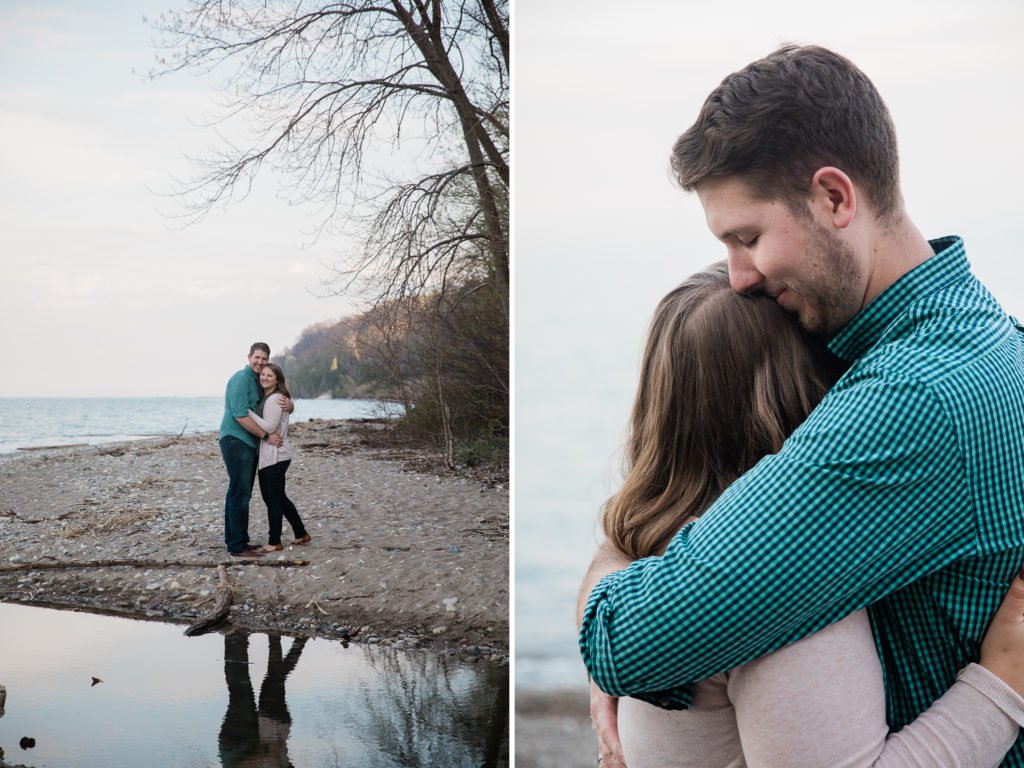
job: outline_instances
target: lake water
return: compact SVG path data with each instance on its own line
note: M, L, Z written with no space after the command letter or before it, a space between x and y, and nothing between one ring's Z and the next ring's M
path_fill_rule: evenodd
M544 326L544 333L517 340L515 447L515 680L517 688L575 688L586 691L586 673L578 651L574 617L577 590L599 539L597 524L600 506L619 482L619 457L635 383L638 340L628 344L606 333L574 337L570 317L551 316Z
M222 397L174 398L149 398L0 398L0 454L39 446L82 444L101 444L147 437L218 431L225 404ZM401 406L374 400L346 399L296 399L291 423L315 419L339 419L393 416L401 413Z
M0 683L6 687L6 708L0 719L0 763L61 768L121 768L239 766L326 768L502 768L508 765L508 669L489 663L472 664L432 652L393 650L375 646L242 633L185 638L179 625L0 603ZM18 744L24 736L35 740L35 747L24 749Z

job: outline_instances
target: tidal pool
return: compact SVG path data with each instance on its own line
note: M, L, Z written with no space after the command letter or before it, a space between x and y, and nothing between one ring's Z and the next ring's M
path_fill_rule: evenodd
M200 768L224 766L279 768L428 768L503 768L508 765L508 668L489 663L473 664L427 650L399 651L377 646L302 639L238 631L185 638L180 625L0 603L0 684L6 688L6 703L0 722L0 766L21 765L37 768ZM22 747L22 738L35 739L35 745Z

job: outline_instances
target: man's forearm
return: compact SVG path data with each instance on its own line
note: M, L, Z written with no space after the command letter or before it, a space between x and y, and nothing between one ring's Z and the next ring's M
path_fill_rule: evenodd
M662 557L645 558L593 587L581 623L580 644L585 664L598 685L609 694L637 696L669 708L684 705L688 696L683 686L751 660L806 635L910 583L945 564L934 555L940 547L952 557L958 550L961 528L935 526L936 510L952 508L953 500L936 496L935 510L928 510L920 501L913 507L899 493L911 494L900 486L892 493L877 493L872 516L837 509L834 504L846 488L844 475L818 471L816 493L812 496L804 478L815 470L804 463L772 468L778 457L769 457L749 476L741 492L725 493L713 511L679 533ZM773 474L773 485L750 490L762 475ZM805 495L794 493L804 479ZM749 511L759 504L771 513Z
M248 432L258 438L262 439L266 431L261 427L249 416L235 418L236 422Z

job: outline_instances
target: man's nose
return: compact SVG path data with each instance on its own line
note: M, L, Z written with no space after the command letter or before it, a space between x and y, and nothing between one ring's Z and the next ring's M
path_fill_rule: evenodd
M764 283L764 277L754 266L748 257L736 249L730 249L728 260L728 267L730 283L733 290L741 294L750 294L762 288Z

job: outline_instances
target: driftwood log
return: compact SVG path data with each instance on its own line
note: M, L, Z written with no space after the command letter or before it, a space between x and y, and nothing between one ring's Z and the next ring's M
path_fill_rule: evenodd
M227 615L233 600L233 589L228 579L226 566L220 563L217 568L220 583L214 588L214 606L212 610L195 621L184 631L184 635L189 637L203 634L224 621Z
M107 567L136 567L153 568L168 567L211 568L230 565L237 566L288 567L309 565L309 561L300 559L270 560L253 558L223 562L208 560L155 560L121 559L74 561L39 561L0 565L0 573L48 569L65 569Z
M300 559L272 560L250 559L224 562L175 560L171 561L130 559L126 560L111 559L107 560L32 562L0 565L0 573L49 569L64 569L110 567L143 567L147 568L178 567L199 568L216 567L220 582L214 589L214 608L189 626L184 633L187 637L203 634L225 620L233 599L233 591L227 576L227 566L250 565L268 567L288 567L309 565L309 561Z

